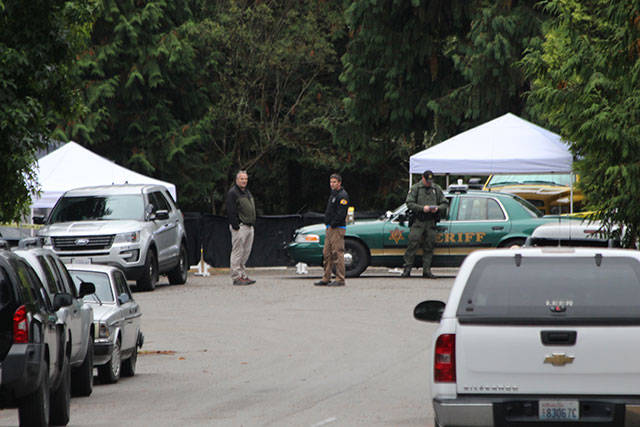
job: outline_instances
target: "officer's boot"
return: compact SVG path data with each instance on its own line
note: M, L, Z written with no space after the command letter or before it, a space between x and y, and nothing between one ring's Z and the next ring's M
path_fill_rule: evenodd
M410 277L411 269L411 267L409 266L405 266L403 272L402 272L400 277Z

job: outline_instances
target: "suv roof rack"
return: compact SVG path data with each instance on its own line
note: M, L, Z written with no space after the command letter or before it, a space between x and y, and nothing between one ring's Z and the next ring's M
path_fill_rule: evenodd
M32 247L42 247L43 245L42 239L38 237L27 237L29 238L24 238L19 240L18 247L21 249Z

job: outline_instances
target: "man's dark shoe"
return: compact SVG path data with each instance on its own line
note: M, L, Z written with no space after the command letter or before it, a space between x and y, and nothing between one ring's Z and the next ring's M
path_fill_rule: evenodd
M329 286L335 287L340 286L345 286L345 282L333 281L326 285Z
M434 279L435 278L435 274L434 276L431 271L427 270L428 271L423 271L422 276L424 278Z
M247 279L243 278L238 278L240 279L234 279L233 281L233 285L236 286L244 286L252 284Z
M249 285L256 283L256 280L251 279L248 277L244 277L243 279L247 281Z
M405 267L403 271L400 276L401 277L410 277L411 269L410 267Z
M315 282L314 285L317 286L328 286L329 284L329 282L323 281L322 280Z

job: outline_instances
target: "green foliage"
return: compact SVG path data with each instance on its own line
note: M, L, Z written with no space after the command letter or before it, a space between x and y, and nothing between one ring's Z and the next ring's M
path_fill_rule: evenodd
M46 145L50 137L56 135L56 125L62 117L72 117L76 111L78 99L71 71L75 55L85 42L89 31L93 6L90 0L60 1L53 0L24 2L15 0L4 0L0 5L0 153L0 180L3 184L3 196L0 202L0 222L17 220L28 211L32 194L38 190L34 179L33 163L36 151Z
M638 84L640 75L640 1L568 0L544 1L545 9L556 17L546 30L545 41L530 51L523 61L523 66L534 81L529 100L532 111L558 129L566 140L571 141L573 151L578 160L574 166L581 177L580 185L590 203L590 208L598 211L597 217L608 223L614 222L626 224L629 231L627 244L631 244L638 237L640 229L640 210L637 205L638 183L640 179L640 88Z
M93 147L96 151L141 172L174 182L179 188L181 204L188 209L218 211L236 171L241 168L270 181L278 178L293 158L293 167L302 168L306 165L325 165L335 160L326 148L333 139L327 124L342 113L338 108L342 94L337 77L340 70L339 55L335 50L345 36L341 7L330 3L311 1L225 1L215 2L154 0L142 3L120 0L108 0L92 34L93 46L81 58L80 64L85 87L83 94L88 109L81 120L67 126L70 137ZM266 202L261 206L268 211L287 209L287 201L278 194L270 195L257 190Z

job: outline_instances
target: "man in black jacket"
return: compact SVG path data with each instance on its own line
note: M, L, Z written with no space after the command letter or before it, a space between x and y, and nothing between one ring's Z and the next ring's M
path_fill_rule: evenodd
M256 282L247 276L245 265L251 252L254 235L254 227L256 219L255 205L253 197L247 187L248 181L248 175L246 171L242 170L236 174L236 181L227 194L226 202L226 206L231 236L232 249L230 256L230 272L233 285L250 285Z
M339 174L335 173L330 176L330 183L331 193L328 200L325 212L324 222L326 226L325 238L323 252L324 274L322 279L314 284L317 286L345 286L344 242L344 238L346 231L346 217L349 205L349 197L346 191L342 187L342 179ZM334 265L335 267L335 281L331 281L331 276Z

